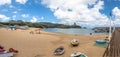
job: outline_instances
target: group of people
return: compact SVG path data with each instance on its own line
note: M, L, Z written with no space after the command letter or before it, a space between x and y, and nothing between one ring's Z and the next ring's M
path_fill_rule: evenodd
M35 34L33 33L40 34L41 33L41 29L37 29L34 31L30 31L30 34Z

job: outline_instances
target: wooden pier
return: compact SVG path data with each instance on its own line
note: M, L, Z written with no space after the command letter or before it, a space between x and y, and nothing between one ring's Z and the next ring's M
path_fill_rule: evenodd
M120 57L120 29L116 28L114 32L113 31L111 39L103 55L103 57Z

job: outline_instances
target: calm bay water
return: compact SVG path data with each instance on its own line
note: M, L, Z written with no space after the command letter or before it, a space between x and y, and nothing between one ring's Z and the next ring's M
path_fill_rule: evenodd
M90 33L95 34L108 34L106 33L93 33L95 32L91 29L86 29L74 28L68 28L70 29L66 28L68 29L55 28L46 28L42 30L45 30L43 31L52 32L59 33L72 34L85 35Z

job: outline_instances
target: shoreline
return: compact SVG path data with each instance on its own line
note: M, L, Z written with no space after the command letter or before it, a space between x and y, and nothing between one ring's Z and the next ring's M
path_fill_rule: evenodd
M93 35L104 35L105 34L107 35L109 33L103 32L103 33L101 32L100 33L95 33L94 30L91 29L82 29L85 30L86 32L83 31L82 30L77 30L81 32L78 32L75 30L75 32L74 32L74 29L76 29L76 28L71 28L72 31L71 32L69 32L70 30L67 30L67 29L64 30L64 29L61 29L61 28L51 28L49 29L49 28L48 29L41 29L47 32L51 32L51 33L58 33L61 34L62 33L62 34L69 34L69 35L90 35L91 32ZM64 32L64 31L68 31L68 32ZM55 29L56 31L53 30ZM81 28L78 28L81 29ZM89 30L91 30L89 31ZM73 30L72 29L73 29ZM52 30L52 31L51 31ZM69 32L69 33L68 32ZM83 33L82 33L83 32Z
M31 28L28 30L20 30L10 31L3 28L1 28L0 31L0 37L1 35L0 41L0 45L4 46L6 50L7 49L8 49L12 47L13 48L17 49L20 52L14 56L17 57L36 57L34 56L39 57L59 57L57 56L55 56L53 53L56 48L60 46L64 46L65 50L65 54L59 56L60 57L69 57L70 55L71 54L75 52L81 52L85 54L89 57L101 57L105 50L105 48L101 48L101 47L94 46L95 40L99 39L103 39L108 35L76 35L66 34L60 33L56 33L41 31L41 34L30 34L29 32L36 29L37 28ZM79 43L80 43L79 46L75 47L72 47L70 43L73 38L74 40L74 38L78 39ZM100 52L96 52L97 49Z

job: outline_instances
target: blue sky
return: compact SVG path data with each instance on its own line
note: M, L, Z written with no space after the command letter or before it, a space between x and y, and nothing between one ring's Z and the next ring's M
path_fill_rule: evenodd
M26 4L21 4L17 2L14 1L16 0L13 0L11 4L9 6L8 4L2 5L0 6L0 10L4 10L2 11L0 11L0 14L6 15L7 16L11 18L9 19L13 19L12 16L16 15L15 21L16 20L20 20L31 21L29 20L33 18L31 17L35 17L38 18L39 23L40 21L47 22L55 21L56 23L57 19L52 15L54 14L50 11L51 10L47 8L41 4L41 1L37 3L33 0L30 0L25 3ZM30 16L26 18L24 18L20 15L25 14ZM45 19L43 20L39 19L42 17ZM12 7L14 8L9 8Z
M73 24L75 21L78 25L85 26L104 26L108 25L109 21L109 15L111 11L112 11L115 16L116 16L116 20L113 22L116 22L116 25L119 25L120 24L119 20L120 22L120 15L117 15L119 14L120 14L120 0L75 0L77 1L71 0L57 0L59 1L53 0L5 0L7 1L1 0L0 5L0 21L3 22L10 20L22 20L32 22L51 22L56 23ZM90 6L92 7L89 7ZM116 13L117 11L117 14ZM104 23L101 23L102 22Z
M107 15L109 17L110 12L116 7L120 8L120 0L104 0L104 10L101 10L100 12Z

